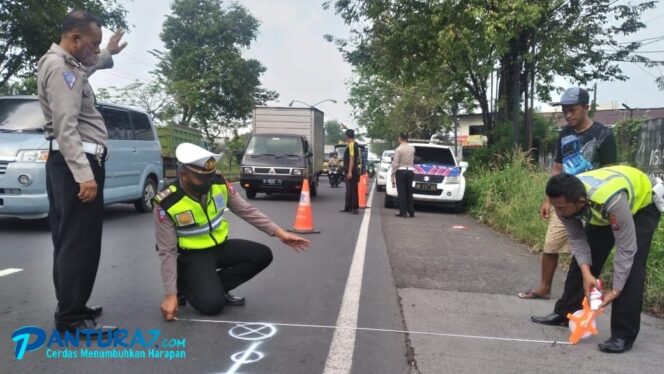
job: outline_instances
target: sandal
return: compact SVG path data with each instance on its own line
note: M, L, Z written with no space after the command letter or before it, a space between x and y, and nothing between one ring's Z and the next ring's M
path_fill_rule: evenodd
M535 293L532 289L527 291L521 292L518 295L519 298L524 299L539 299L546 300L550 299L550 294L544 295L539 294Z

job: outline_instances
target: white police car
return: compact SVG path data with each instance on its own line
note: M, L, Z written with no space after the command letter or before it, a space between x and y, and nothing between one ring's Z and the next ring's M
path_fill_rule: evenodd
M394 150L385 150L382 155L377 173L376 187L378 191L384 191L386 185L389 178L388 177L387 172L390 166L394 152Z
M413 198L416 203L437 204L452 206L455 210L462 211L466 184L464 174L468 167L468 162L458 162L453 151L453 147L430 143L418 143L410 142L415 149L415 153L413 190ZM386 208L398 208L397 191L391 182L392 167L388 167L387 176L385 203Z

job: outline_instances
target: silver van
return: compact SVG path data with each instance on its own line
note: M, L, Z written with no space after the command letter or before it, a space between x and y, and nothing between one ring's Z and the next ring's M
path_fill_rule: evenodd
M49 142L44 138L43 127L45 120L37 97L31 96L0 97L0 217L15 217L25 219L42 218L48 216L49 206L46 190L45 163L48 156ZM163 186L163 167L161 155L161 149L155 129L148 115L137 109L106 103L98 103L97 108L105 120L109 136L104 195L104 204L121 203L133 203L139 212L149 212L153 208L151 200Z

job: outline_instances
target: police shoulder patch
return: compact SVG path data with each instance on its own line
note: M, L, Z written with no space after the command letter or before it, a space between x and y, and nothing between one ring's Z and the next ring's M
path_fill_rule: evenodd
M175 188L170 188L174 186L170 186L169 188L165 189L156 195L154 199L157 203L161 203L163 201L169 196L175 192Z
M63 71L63 77L66 84L69 89L71 90L74 86L77 80L76 76L73 72L69 71L65 71L64 73Z

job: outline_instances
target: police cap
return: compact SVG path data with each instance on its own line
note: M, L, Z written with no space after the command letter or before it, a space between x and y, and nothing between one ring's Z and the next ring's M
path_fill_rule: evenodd
M175 154L178 161L184 165L186 165L189 170L199 174L212 174L216 172L217 161L221 158L221 154L215 154L201 147L191 143L182 143L177 146Z

